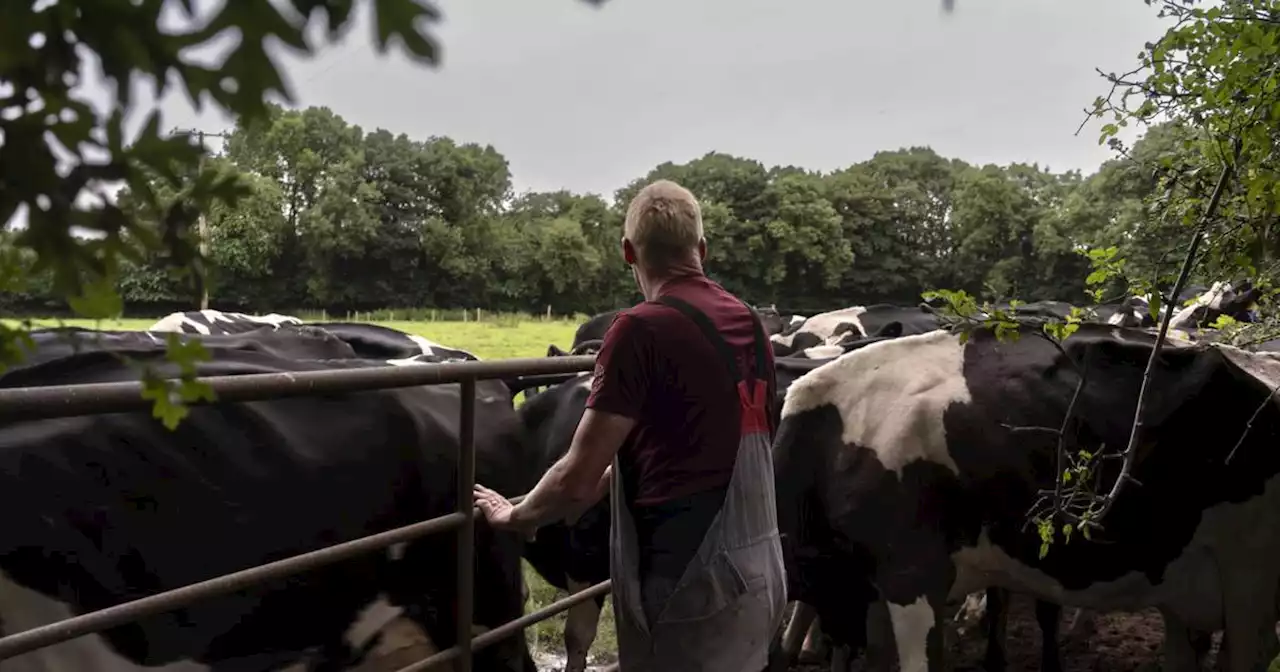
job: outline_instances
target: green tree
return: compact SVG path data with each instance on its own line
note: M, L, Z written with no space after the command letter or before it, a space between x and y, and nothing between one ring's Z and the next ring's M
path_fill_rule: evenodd
M349 20L353 1L292 0L291 12L270 3L226 3L205 25L195 25L192 3L143 0L135 2L93 2L21 3L9 7L0 29L0 80L6 90L0 122L0 220L10 227L21 210L28 224L8 239L15 253L0 256L0 281L6 291L28 291L33 272L49 272L54 294L68 299L76 312L88 317L107 317L121 309L115 286L123 258L141 259L146 251L165 250L172 263L202 271L191 228L197 213L217 197L231 202L247 193L247 186L233 176L214 170L202 171L193 182L182 184L181 171L195 166L202 151L183 139L162 137L156 109L133 142L125 141L124 118L134 109L133 84L151 82L159 94L176 85L194 101L212 101L215 106L249 121L265 117L267 96L289 99L289 92L265 46L276 40L308 55L315 50L305 37L305 26L323 9L330 38L340 33ZM437 50L417 21L436 18L433 8L415 0L378 0L375 41L383 52L396 41L412 59L434 64ZM136 198L154 209L162 207L149 183L157 175L184 193L153 226L132 219L102 191L104 183L125 182ZM100 114L74 89L81 81L85 54L97 55L104 73L114 85L114 100L106 114ZM192 54L229 31L238 34L238 44L220 62L207 67L194 61ZM148 380L148 395L157 399L156 410L172 426L185 410L168 404L171 383ZM169 32L160 27L161 16L166 7L183 12L189 27ZM179 394L189 398L207 391L192 382L189 357ZM6 346L20 335L7 328L0 336ZM75 237L74 228L94 232L94 237Z

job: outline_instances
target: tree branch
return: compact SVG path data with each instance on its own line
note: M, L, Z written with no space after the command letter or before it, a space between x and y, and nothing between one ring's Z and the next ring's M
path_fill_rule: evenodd
M1147 393L1158 358L1165 342L1175 308L1176 298L1185 286L1191 273L1200 244L1225 191L1242 148L1242 140L1236 137L1232 159L1224 165L1209 202L1202 213L1178 277L1168 296L1174 299L1165 302L1163 319L1145 369L1138 395L1129 440L1122 454L1123 460L1120 473L1097 511L1084 524L1095 525L1105 517L1123 490L1126 483L1130 480L1143 427L1142 417Z

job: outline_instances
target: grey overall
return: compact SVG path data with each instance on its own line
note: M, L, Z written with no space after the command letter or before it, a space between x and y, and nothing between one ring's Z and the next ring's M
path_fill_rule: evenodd
M785 577L776 514L771 448L767 422L767 386L764 380L744 379L733 352L703 313L675 297L664 297L658 301L679 310L696 323L725 360L737 388L743 420L740 427L724 427L739 434L738 454L722 507L711 522L695 554L664 604L654 610L652 623L645 613L635 524L622 485L620 461L615 457L611 505L612 517L610 557L620 672L755 672L765 668L769 644L780 623L786 599ZM768 346L759 319L754 315L756 372L766 372L764 348Z

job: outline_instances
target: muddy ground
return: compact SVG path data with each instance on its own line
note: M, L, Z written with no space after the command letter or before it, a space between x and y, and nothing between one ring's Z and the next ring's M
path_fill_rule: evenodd
M1064 609L1059 640L1064 672L1126 672L1158 669L1160 647L1163 640L1163 622L1158 612L1153 609L1133 614L1098 614L1081 609L1074 623L1075 609ZM1009 613L1007 642L1008 672L1034 672L1041 669L1041 634L1034 616L1034 602L1029 598L1014 595ZM957 670L981 670L986 647L986 631L978 625L965 628L963 633L954 632L952 653ZM824 668L811 665L798 665L791 668L796 672L816 672ZM855 672L864 671L863 661L859 660L852 665Z
M1153 609L1133 614L1104 614L1065 608L1060 628L1059 643L1064 672L1151 672L1159 669L1159 650L1163 640L1163 622L1158 612ZM1016 594L1012 599L1008 623L1006 649L1008 661L1007 672L1036 672L1041 669L1041 634L1034 616L1034 600ZM986 647L986 632L980 624L968 624L958 627L952 624L951 649L957 671L981 671ZM539 654L538 662L540 670L555 671L563 669L563 657L549 652ZM815 665L794 665L791 672L827 672L826 667ZM588 671L595 672L606 669L613 656L601 656ZM858 659L851 668L855 672L865 672L864 661Z

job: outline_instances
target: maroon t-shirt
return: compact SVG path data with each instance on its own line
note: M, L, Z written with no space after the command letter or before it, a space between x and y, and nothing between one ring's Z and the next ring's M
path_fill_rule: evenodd
M732 475L739 445L740 410L738 392L719 352L692 320L672 307L647 301L618 314L607 333L598 354L588 408L630 417L638 422L620 451L621 477L630 504L648 507L727 485ZM772 349L764 342L768 371L755 372L755 329L751 313L742 302L709 278L699 275L676 279L664 284L658 295L677 297L706 314L728 345L736 351L742 375L767 381L767 399L773 399L775 383ZM770 434L776 430L770 415Z

